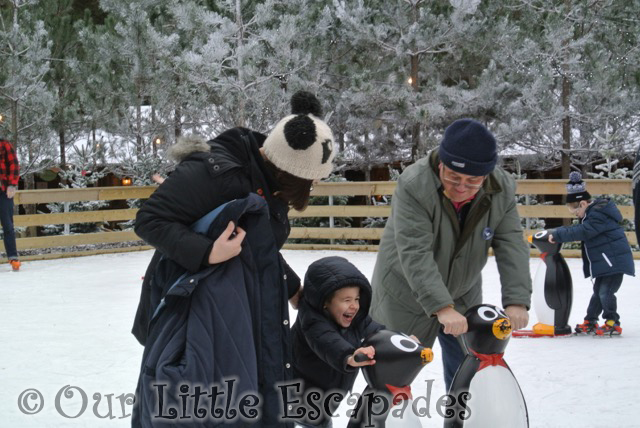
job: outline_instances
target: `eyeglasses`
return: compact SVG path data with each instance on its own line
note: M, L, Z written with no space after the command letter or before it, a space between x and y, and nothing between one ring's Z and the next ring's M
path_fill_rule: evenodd
M462 185L469 190L476 190L480 189L483 185L485 177L475 177L463 183L459 177L454 177L450 178L446 176L449 175L448 170L444 169L442 175L442 179L451 185L456 187Z

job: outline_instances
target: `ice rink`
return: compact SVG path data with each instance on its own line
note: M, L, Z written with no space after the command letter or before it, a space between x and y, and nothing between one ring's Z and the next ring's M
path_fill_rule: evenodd
M0 427L30 427L130 427L130 407L123 394L134 393L143 349L129 332L138 302L142 276L152 253L145 251L57 260L24 262L21 272L13 273L7 264L0 265L0 288L3 296L0 306ZM528 339L511 339L504 356L521 385L528 407L531 427L550 428L640 427L637 401L640 396L640 290L638 278L626 277L618 295L618 307L624 331L622 337L598 339L583 337ZM435 361L425 367L412 386L414 397L425 396L429 379L433 380L429 416L422 419L423 427L442 427L442 419L435 406L436 399L445 393L439 347L435 344ZM376 253L309 251L283 251L285 258L302 278L309 263L328 255L339 255L347 258L370 278L375 261ZM582 278L581 259L568 259L574 283L574 301L570 324L581 322L592 290L591 280ZM499 278L494 259L490 258L484 272L484 302L500 305ZM346 409L343 405L333 423L336 428L346 426ZM364 388L364 380L360 375L353 390L360 393ZM531 259L532 273L540 260ZM531 325L536 322L535 312L531 311ZM640 262L636 260L636 270L640 273ZM111 414L107 403L110 399L112 403Z

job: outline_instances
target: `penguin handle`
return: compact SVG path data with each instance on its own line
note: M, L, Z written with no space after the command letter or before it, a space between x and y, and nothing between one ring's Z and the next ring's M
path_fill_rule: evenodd
M354 361L359 363L362 362L368 361L371 359L365 354L360 353L360 354L355 355L354 360Z
M528 241L536 247L541 253L545 254L554 255L559 253L563 244L556 242L551 244L548 240L550 230L542 230L528 237Z

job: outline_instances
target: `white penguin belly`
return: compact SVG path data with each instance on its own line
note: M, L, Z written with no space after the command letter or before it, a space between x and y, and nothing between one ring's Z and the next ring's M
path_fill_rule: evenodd
M513 428L528 427L526 405L514 375L507 368L500 366L489 366L477 372L471 381L469 391L471 395L467 401L467 409L469 417L464 423L464 428Z
M532 295L534 310L540 323L553 326L555 323L555 310L549 307L549 306L545 299L545 282L547 267L545 263L541 261L538 267L534 278Z
M413 400L410 399L405 402L403 402L393 407L387 416L385 423L385 428L423 428L419 418L413 410Z

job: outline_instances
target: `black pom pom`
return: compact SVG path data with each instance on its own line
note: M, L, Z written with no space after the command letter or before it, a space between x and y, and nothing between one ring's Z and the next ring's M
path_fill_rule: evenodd
M298 91L292 96L291 101L291 114L311 114L317 117L322 117L322 109L321 105L319 101L314 95L309 92L305 91Z
M290 147L295 150L305 150L311 146L316 141L316 134L315 125L312 119L305 115L298 115L290 120L285 124L283 132L286 140Z

